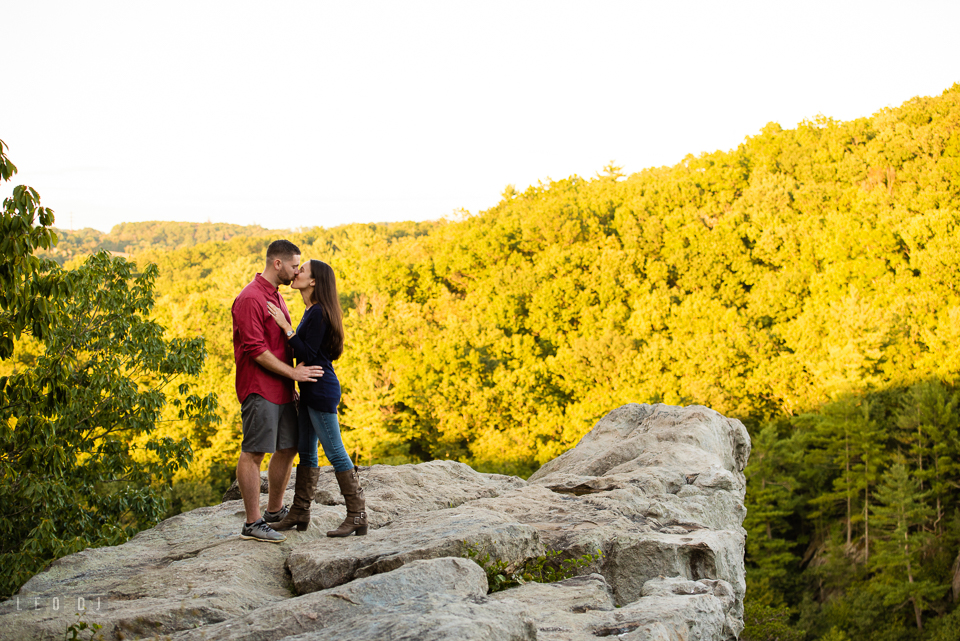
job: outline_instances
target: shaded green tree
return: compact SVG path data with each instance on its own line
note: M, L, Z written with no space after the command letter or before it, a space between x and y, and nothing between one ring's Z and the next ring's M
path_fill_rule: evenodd
M800 559L794 552L796 542L787 538L793 528L789 520L805 499L800 492L801 485L794 472L802 466L805 447L805 433L797 432L790 437L780 435L780 425L770 421L752 439L751 461L745 472L748 482L746 500L747 514L743 525L747 532L746 555L749 599L770 606L784 605L784 581L798 571Z
M932 528L937 535L942 533L945 515L945 505L952 503L951 498L956 495L958 475L960 468L960 415L958 411L958 394L949 392L939 380L913 385L903 400L903 405L897 415L897 424L901 431L899 440L908 448L913 477L920 483L920 488L932 502L934 510Z
M864 561L870 561L870 510L871 498L887 455L885 448L885 434L881 425L871 418L871 405L869 400L862 398L848 398L826 405L818 414L809 416L816 428L818 450L811 451L808 455L810 461L824 460L836 470L832 491L823 492L811 500L811 504L819 506L825 515L835 514L836 506L841 504L845 527L846 546L854 545L854 527L861 524ZM820 516L819 511L811 515Z
M905 465L895 463L884 476L876 494L877 503L870 508L875 517L875 540L876 552L870 564L876 575L870 586L882 595L884 606L899 606L908 602L912 605L917 629L923 631L922 614L932 600L942 597L948 587L928 578L922 563L924 548L930 544L930 534L923 531L924 524L928 522L933 512L925 502L926 497L920 488L920 482L910 475Z
M787 606L774 607L753 602L749 602L745 607L744 616L744 629L740 638L746 641L803 641L806 633L791 623L791 611Z

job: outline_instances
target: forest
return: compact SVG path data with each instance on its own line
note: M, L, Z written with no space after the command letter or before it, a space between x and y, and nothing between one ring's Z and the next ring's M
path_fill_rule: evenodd
M126 223L94 242L90 233L55 230L64 273L86 268L95 249L129 253L130 280L147 272L152 299L142 309L171 345L203 339L203 368L181 368L193 399L156 408L156 427L126 438L129 458L159 470L151 477L159 507L136 525L216 501L232 479L240 442L239 404L234 391L230 306L237 293L262 267L266 244L280 234L300 246L304 257L329 261L337 275L347 337L344 355L335 365L344 390L340 411L346 447L361 466L455 458L483 471L525 476L575 444L607 412L625 403L701 404L745 422L754 443L747 474L747 639L956 639L960 623L960 262L960 83L935 97L922 97L851 122L819 117L788 130L772 122L735 149L686 157L678 164L625 175L612 162L595 177L547 180L520 192L509 185L494 208L458 219L276 231L178 223ZM0 377L23 376L38 366L50 348L27 328L0 364ZM304 306L294 291L281 288L296 324ZM17 416L7 419L5 438L19 429ZM190 449L169 465L175 443ZM50 248L36 247L36 256L57 259Z
M101 250L125 256L147 249L179 249L206 242L225 241L239 235L258 236L271 232L258 226L244 226L225 223L179 223L156 221L143 223L122 223L115 226L109 234L90 228L75 230L56 230L59 235L57 244L49 248L41 248L35 253L39 258L50 259L62 266L73 258L86 256Z

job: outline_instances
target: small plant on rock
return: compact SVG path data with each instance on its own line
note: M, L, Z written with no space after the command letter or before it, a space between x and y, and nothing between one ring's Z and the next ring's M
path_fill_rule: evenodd
M80 613L77 613L77 621L66 628L64 635L65 641L78 641L85 638L80 634L88 630L90 635L88 638L92 640L97 639L103 639L103 634L98 632L102 629L102 625L97 623L89 623L81 619Z
M463 556L472 560L485 570L488 582L488 593L497 592L530 582L545 583L557 582L577 575L577 570L603 558L603 552L598 549L596 555L590 554L559 560L562 550L550 550L543 555L525 560L521 563L510 563L492 556L482 544L463 541Z

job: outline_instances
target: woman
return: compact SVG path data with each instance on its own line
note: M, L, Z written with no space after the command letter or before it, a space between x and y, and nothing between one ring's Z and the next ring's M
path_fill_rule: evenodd
M290 287L300 291L305 305L304 316L295 332L280 309L268 302L268 311L286 335L298 363L323 366L323 376L313 383L300 383L298 463L293 504L287 516L279 523L271 526L276 530L286 530L296 526L298 531L306 530L310 521L310 509L319 476L317 449L318 440L332 465L347 508L347 517L338 529L327 532L327 537L343 537L352 534L365 535L368 529L363 490L360 486L357 471L342 443L337 413L340 396L340 386L332 362L342 355L344 335L341 310L333 269L320 260L309 260L301 266Z

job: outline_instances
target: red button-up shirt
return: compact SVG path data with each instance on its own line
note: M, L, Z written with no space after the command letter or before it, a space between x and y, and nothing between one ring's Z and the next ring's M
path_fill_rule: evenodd
M282 331L268 312L266 303L271 302L282 310L289 323L290 317L285 303L275 287L258 273L252 282L246 286L236 298L232 307L233 335L236 369L236 389L241 405L249 394L256 393L276 405L293 402L293 381L263 368L253 359L269 350L282 362L292 365L292 351Z

